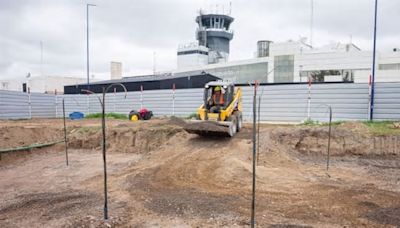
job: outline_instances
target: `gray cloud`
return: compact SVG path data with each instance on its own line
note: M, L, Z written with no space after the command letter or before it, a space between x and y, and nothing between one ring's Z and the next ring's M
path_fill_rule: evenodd
M176 49L179 43L193 41L196 25L194 20L199 8L209 8L210 3L219 5L220 11L223 5L227 8L230 0L171 0L167 1L157 0L140 1L136 0L93 0L89 2L98 5L90 10L91 64L92 73L99 77L106 77L109 73L109 62L113 60L122 61L125 74L129 75L151 73L153 64L153 52L156 52L156 62L157 70L167 70L174 69L176 65ZM35 75L40 75L40 40L44 43L44 74L85 76L86 52L85 5L88 1L76 0L6 0L0 2L0 78L9 77L23 77L28 71ZM267 39L279 42L306 36L310 33L310 0L232 0L232 14L235 18L232 28L236 32L231 44L231 60L252 58L257 40ZM350 38L363 49L371 49L373 13L374 2L370 0L314 0L314 45L319 46L332 41L347 42ZM400 21L400 1L396 0L380 1L378 26L378 50L387 51L391 48L399 46L400 32L394 22Z

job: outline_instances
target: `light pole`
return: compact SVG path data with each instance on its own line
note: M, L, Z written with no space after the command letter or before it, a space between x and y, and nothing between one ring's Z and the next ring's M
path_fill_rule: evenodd
M86 21L87 37L86 41L87 49L87 90L91 89L90 88L89 83L89 7L92 6L97 6L93 4L86 4L86 17L87 15Z
M378 0L375 0L375 8L374 27L373 48L373 56L372 69L371 88L370 110L370 115L369 117L370 121L373 121L374 101L374 89L375 83L374 85L375 79L375 74L376 56L376 45L377 21L377 16Z

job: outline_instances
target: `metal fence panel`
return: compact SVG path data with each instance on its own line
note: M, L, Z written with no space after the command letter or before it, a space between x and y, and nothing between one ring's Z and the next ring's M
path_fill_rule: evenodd
M26 119L30 118L29 103L29 98L27 93L23 93L14 91L10 91L0 90L0 119Z
M60 118L63 114L62 105L62 101L64 98L66 116L67 116L71 113L76 111L79 112L86 114L88 113L88 105L87 107L88 101L88 95L57 95L55 99L57 104L56 109L56 117Z
M36 93L31 93L31 102L32 118L54 118L56 115L56 104L55 95L44 94Z
M399 110L400 102L400 83L377 83L375 87L375 97L374 102L375 100L374 109L374 119L379 120L400 120L400 108Z
M333 108L333 120L364 120L368 119L369 95L369 89L368 84L338 84L313 84L310 91L311 101L310 110L308 106L308 85L303 84L259 86L258 95L262 95L261 100L261 111L260 116L262 121L299 122L307 119L309 109L311 119L321 121L328 121L328 104ZM9 91L0 91L0 119L7 119L30 118L30 111L33 118L52 117L62 117L62 100L65 100L66 115L76 110L85 114L102 112L98 98L102 98L101 94L87 95L61 95L31 94L31 107L29 103L29 95L25 93ZM128 92L126 98L124 93L107 93L106 98L106 112L112 112L127 114L132 110L137 110L144 107L152 111L155 116L174 116L184 117L196 112L203 101L203 89L180 89L175 91L171 90L152 90L140 92ZM400 83L376 83L374 117L379 120L400 120ZM243 116L246 121L252 121L253 87L242 87L243 93Z

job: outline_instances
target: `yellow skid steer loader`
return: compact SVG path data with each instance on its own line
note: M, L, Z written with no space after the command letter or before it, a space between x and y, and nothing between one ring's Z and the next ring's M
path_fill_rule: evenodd
M242 93L241 88L235 86L232 82L218 81L213 81L206 84L204 90L204 103L197 109L197 120L191 120L186 122L185 129L188 133L193 133L204 136L228 136L232 137L241 130L243 121L242 112Z

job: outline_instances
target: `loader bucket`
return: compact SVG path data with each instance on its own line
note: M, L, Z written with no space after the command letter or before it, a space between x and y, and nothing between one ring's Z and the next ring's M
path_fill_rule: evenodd
M222 137L233 137L236 133L236 124L232 122L224 121L211 121L193 120L189 120L191 121L186 121L186 123L183 129L189 133L193 133L201 136L208 137L215 137L213 136Z

